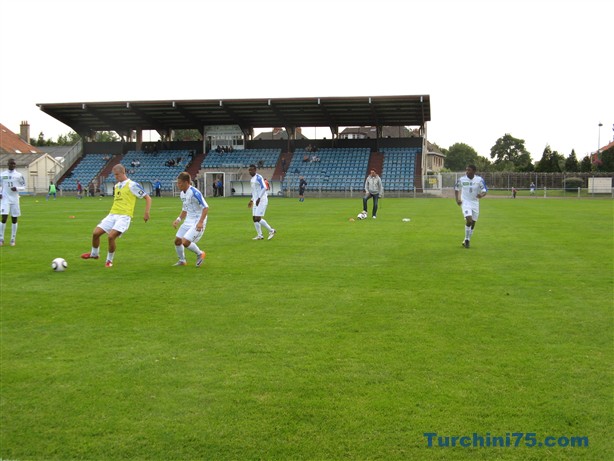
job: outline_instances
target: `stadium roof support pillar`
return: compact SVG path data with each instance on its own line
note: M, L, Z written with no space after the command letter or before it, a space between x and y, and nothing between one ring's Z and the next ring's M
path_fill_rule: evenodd
M136 149L137 151L141 151L142 149L143 138L143 134L141 129L137 129L136 132Z
M337 126L331 126L329 127L332 134L332 139L337 139L339 135L339 127Z
M428 145L427 142L427 125L424 121L420 128L420 133L422 137L422 151L421 170L423 175L426 174Z

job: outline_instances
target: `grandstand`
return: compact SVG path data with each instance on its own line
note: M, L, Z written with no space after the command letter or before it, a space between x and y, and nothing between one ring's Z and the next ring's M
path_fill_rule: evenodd
M323 148L313 152L309 152L303 149L297 149L294 154L285 177L285 188L293 190L298 188L299 177L304 176L310 190L331 191L361 190L363 189L371 152L369 148ZM314 157L320 161L310 161Z
M255 163L261 168L275 168L280 155L281 151L278 147L277 149L238 149L231 152L218 151L214 149L210 150L208 154L201 164L201 168L243 168Z
M64 191L76 191L77 187L77 179L81 182L82 186L86 191L88 185L97 178L100 173L109 161L110 156L99 153L84 155L77 164L57 185Z
M421 192L423 188L421 177L426 171L426 124L430 119L430 97L426 95L402 96L378 96L216 100L85 102L75 103L39 104L41 110L71 127L83 137L82 158L75 167L67 161L55 179L66 191L75 190L77 178L85 186L92 180L111 182L109 176L112 164L120 162L125 165L132 179L147 184L159 179L164 190L172 190L177 173L189 167L190 175L207 185L208 175L223 175L231 181L248 181L246 166L254 162L269 179L281 184L284 192L296 188L299 176L305 176L309 184L308 191L341 192L362 190L369 169L374 168L381 174L386 191ZM254 139L254 128L286 127L287 139ZM300 127L330 127L332 139L306 139L300 137ZM172 141L173 130L196 129L202 134L202 141ZM122 138L119 143L105 143L88 141L96 131L114 131ZM371 127L368 131L351 138L339 136L339 127ZM407 131L410 135L394 137L384 127L418 127ZM315 147L319 161L302 162L308 145ZM160 141L143 142L143 130L157 131ZM101 157L99 151L112 156L113 162L95 162L93 156ZM232 152L219 152L213 147L219 145L235 147ZM181 162L167 166L166 160L181 157ZM282 168L281 155L288 161Z
M393 191L410 191L414 189L414 180L416 172L416 160L421 152L421 148L386 148L381 150L384 155L383 170L381 174L384 190Z
M162 185L162 190L167 191L173 190L173 185L179 173L185 170L191 159L190 150L163 150L153 153L146 153L143 151L128 151L121 161L126 168L130 178L142 184L147 183L152 183L159 179ZM115 182L112 176L107 178L107 182Z

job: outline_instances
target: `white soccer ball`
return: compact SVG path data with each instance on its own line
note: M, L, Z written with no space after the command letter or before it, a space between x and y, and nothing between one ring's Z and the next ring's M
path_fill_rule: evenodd
M56 258L51 262L51 266L52 270L58 272L65 271L67 267L67 263L65 259L61 258Z
M363 211L361 212L357 215L357 217L359 220L363 220L367 218L368 217L367 213L366 213Z

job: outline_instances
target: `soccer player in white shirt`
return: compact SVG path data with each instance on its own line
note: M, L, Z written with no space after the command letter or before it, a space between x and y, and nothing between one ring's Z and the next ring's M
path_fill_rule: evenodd
M465 237L462 244L467 250L470 246L470 240L479 216L479 200L486 195L488 191L484 179L476 174L476 165L468 165L466 168L466 175L458 179L455 188L455 196L457 204L461 207L465 220Z
M179 216L173 223L173 227L177 229L177 227L183 219L183 224L180 225L175 236L175 247L179 260L173 265L178 266L184 266L187 264L185 256L185 248L197 255L196 266L200 268L205 258L206 254L196 245L203 235L206 227L208 216L208 205L200 191L191 185L191 178L188 172L183 172L178 175L177 181L177 185L180 191L180 198L182 202L182 210Z
M8 161L8 169L0 173L0 211L1 215L0 234L0 246L4 246L4 238L8 214L11 214L12 220L10 245L15 247L16 236L18 225L18 217L21 215L20 210L20 199L19 192L25 191L26 187L25 179L23 175L15 170L16 164L15 159L11 158Z
M262 232L262 225L268 230L268 240L272 239L276 232L263 218L265 214L268 203L267 187L263 178L261 175L256 173L256 164L251 164L248 171L251 176L251 180L250 180L252 192L251 199L248 204L248 208L252 209L253 220L257 233L253 240L261 240L264 238Z

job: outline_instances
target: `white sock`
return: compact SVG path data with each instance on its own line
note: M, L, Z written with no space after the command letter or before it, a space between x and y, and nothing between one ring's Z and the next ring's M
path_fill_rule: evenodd
M261 219L260 222L260 224L264 226L268 231L269 232L273 231L272 230L272 229L268 223L263 219Z
M181 244L175 246L177 255L178 255L179 260L184 261L185 261L185 255L184 246Z
M99 248L96 248L92 247L90 254L92 256L98 256L99 254Z
M114 256L114 251L113 253L109 252L107 254L107 261L111 261L112 263Z
M469 238L471 238L473 234L474 230L472 227L469 234Z
M5 223L0 223L0 239L3 240L4 240L4 237L6 225Z
M193 242L191 242L189 246L186 248L190 251L196 254L196 255L200 255L202 252L198 246Z
M11 229L11 239L14 240L15 240L18 226L18 223L13 223Z
M469 226L465 226L465 240L470 240L471 236L471 227Z
M262 236L262 232L260 222L254 222L254 225L256 229L257 233L258 236Z

